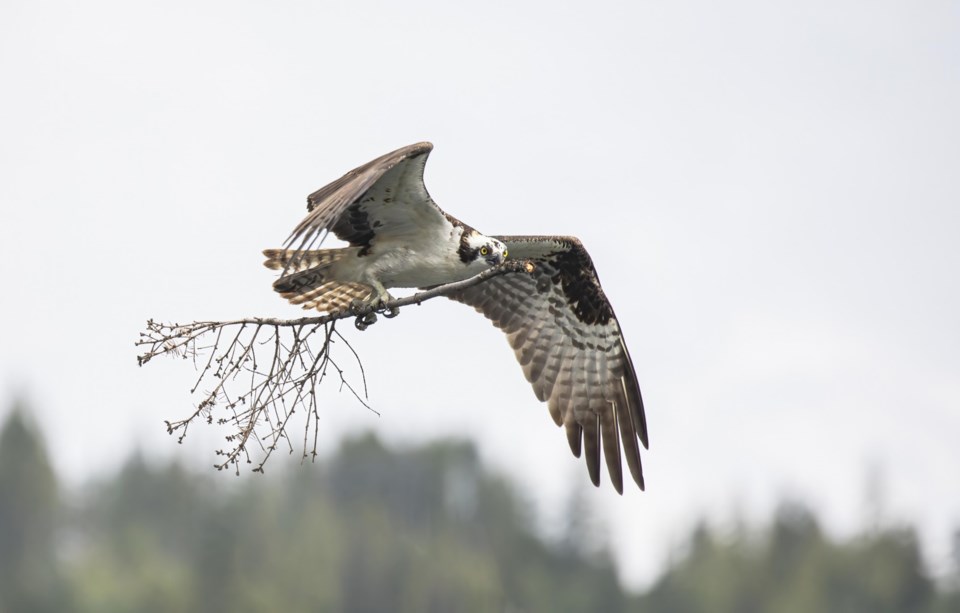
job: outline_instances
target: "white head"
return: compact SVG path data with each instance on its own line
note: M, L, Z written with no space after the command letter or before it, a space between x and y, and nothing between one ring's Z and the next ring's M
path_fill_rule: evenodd
M464 232L461 238L458 254L461 260L467 267L478 271L496 266L502 263L508 256L507 247L500 240L486 236L472 229Z

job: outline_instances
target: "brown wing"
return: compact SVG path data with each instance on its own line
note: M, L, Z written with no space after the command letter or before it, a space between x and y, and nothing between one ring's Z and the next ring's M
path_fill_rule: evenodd
M648 438L643 405L632 362L613 311L602 290L590 257L577 238L569 237L546 237L497 236L506 244L511 258L533 260L537 267L534 273L500 275L449 297L474 307L505 333L538 399L546 401L554 421L565 426L571 450L579 458L582 442L591 479L596 486L600 481L600 454L602 449L611 479L618 492L622 493L621 450L637 486L644 488L638 441L648 448Z
M431 199L423 183L424 165L433 145L427 141L399 149L368 162L308 196L308 214L294 229L284 246L303 253L320 243L329 232L355 246L370 249L380 235L401 235L413 230L428 231L432 227L440 231L449 231L450 219ZM289 264L295 268L298 263L294 257Z

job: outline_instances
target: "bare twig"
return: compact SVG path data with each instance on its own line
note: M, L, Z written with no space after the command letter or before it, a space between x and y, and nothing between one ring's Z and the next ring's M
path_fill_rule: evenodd
M209 423L232 426L235 430L226 437L228 448L215 452L223 459L215 465L221 470L233 465L238 473L241 456L251 463L248 444L254 440L264 452L254 471L260 472L274 450L283 442L292 453L293 448L286 429L297 409L303 409L307 416L303 439L303 458L317 456L317 436L320 419L317 403L317 388L332 367L342 388L347 388L366 408L366 378L359 355L335 327L336 321L355 316L355 327L362 330L376 321L378 313L391 317L400 308L465 289L501 274L533 271L533 264L525 261L510 261L464 280L421 291L411 296L325 315L286 320L273 318L248 318L225 321L204 321L181 325L149 320L136 345L145 349L136 359L141 366L160 354L192 359L200 374L190 393L195 393L204 382L209 386L191 414L184 419L166 422L169 434L179 433L178 442L182 442L190 425L201 416ZM362 380L362 397L348 381L343 370L330 356L331 345L338 341L344 342L359 367ZM233 384L241 386L238 395L228 391ZM209 351L208 358L198 363L197 357ZM236 328L236 333L223 334L225 328ZM200 343L211 335L213 339L209 345ZM318 350L310 345L312 338L319 344ZM306 445L312 437L313 443L309 452ZM219 404L223 409L214 416Z

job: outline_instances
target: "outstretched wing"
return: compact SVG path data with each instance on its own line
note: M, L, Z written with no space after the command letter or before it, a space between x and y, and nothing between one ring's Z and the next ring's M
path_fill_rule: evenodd
M308 214L292 232L285 246L304 253L318 244L332 231L337 237L361 248L361 255L371 249L378 240L407 237L415 233L419 236L433 232L448 232L452 226L451 219L431 199L423 183L423 174L426 161L433 146L426 141L393 151L350 171L340 178L308 196ZM295 266L299 262L291 261L288 266Z
M578 239L572 237L498 236L506 245L512 258L532 260L536 266L534 273L500 275L449 297L474 307L505 333L538 399L546 401L554 421L565 426L571 450L579 458L582 442L591 479L596 486L600 481L600 454L602 449L611 479L617 491L622 493L621 453L625 456L631 475L642 490L644 486L638 441L648 448L648 438L642 399L631 359L614 313L602 290L590 257Z

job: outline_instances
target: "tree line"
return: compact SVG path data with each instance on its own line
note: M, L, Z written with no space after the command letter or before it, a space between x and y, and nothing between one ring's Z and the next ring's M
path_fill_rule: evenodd
M84 611L108 612L227 611L233 612L286 611L496 611L805 612L809 611L934 612L960 611L960 584L932 580L913 529L908 526L877 528L840 543L823 533L813 513L801 504L784 504L769 524L722 535L704 523L692 531L685 549L667 564L660 578L643 593L628 592L621 584L610 552L586 539L576 521L561 537L548 539L538 532L531 509L508 480L484 467L470 442L440 441L412 449L394 450L369 435L346 441L331 458L275 479L251 478L226 485L175 464L160 466L135 453L118 472L75 491L64 491L53 469L42 436L22 408L13 408L0 431L0 613Z

